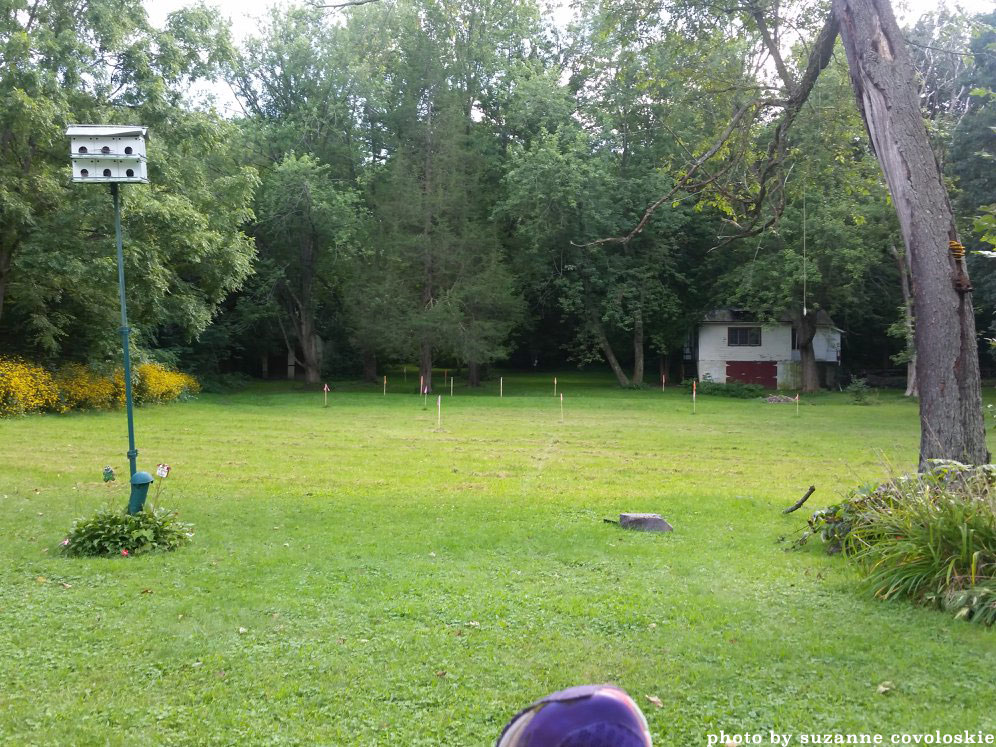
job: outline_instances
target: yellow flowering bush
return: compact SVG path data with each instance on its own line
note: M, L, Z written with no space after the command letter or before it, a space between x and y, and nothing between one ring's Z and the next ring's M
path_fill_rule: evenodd
M59 399L58 390L51 375L42 368L18 359L0 357L0 416L19 415L32 412L59 409Z
M64 412L76 409L93 409L125 406L126 397L124 376L122 369L117 369L110 376L102 375L80 364L66 364L52 374L41 367L18 359L0 357L0 417L46 411ZM200 392L200 385L194 377L153 363L143 363L135 368L134 389L136 402L165 403Z
M186 395L195 394L200 391L199 383L191 376L181 372L170 370L158 364L152 363L142 363L137 368L137 376L136 397L143 402L169 402Z
M98 409L112 407L119 403L114 381L110 377L100 375L91 369L79 364L66 364L55 373L54 379L59 392L61 412L76 409Z

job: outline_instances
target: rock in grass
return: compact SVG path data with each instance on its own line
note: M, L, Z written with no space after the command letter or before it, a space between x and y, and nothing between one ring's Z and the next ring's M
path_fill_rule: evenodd
M619 525L624 528L642 531L650 531L669 532L673 531L673 527L665 520L660 515L651 513L625 513L620 514Z

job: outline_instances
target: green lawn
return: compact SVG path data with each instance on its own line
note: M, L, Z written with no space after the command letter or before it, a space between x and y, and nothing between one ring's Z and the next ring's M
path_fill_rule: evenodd
M141 469L166 461L173 466L164 501L197 526L194 544L172 555L96 560L62 559L55 548L75 518L127 500L124 414L119 412L0 420L0 741L12 744L175 744L488 745L518 707L550 691L580 682L615 681L645 708L657 745L702 745L711 731L996 732L996 633L903 603L879 603L860 594L847 564L820 551L785 552L808 514L781 515L812 483L818 487L806 508L827 505L845 488L914 466L918 437L916 405L886 394L876 406L853 406L842 394L803 398L800 417L793 406L701 397L695 416L683 391L620 391L600 377L576 373L559 376L567 413L563 424L549 377L509 376L500 400L495 381L474 395L458 384L454 398L444 397L442 430L436 430L435 401L358 385L337 387L324 410L320 394L277 385L136 412ZM676 527L672 535L628 533L601 520L623 511L659 511ZM105 463L116 466L119 482L101 483ZM886 696L876 692L883 680L896 685Z

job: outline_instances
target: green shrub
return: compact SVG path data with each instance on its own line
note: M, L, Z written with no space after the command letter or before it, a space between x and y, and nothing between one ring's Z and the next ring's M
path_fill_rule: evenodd
M697 391L698 395L719 396L744 399L756 398L762 396L766 391L764 387L758 384L747 383L731 380L724 383L716 382L706 378L698 382ZM685 380L683 387L690 393L692 389L692 380Z
M874 398L877 393L876 390L869 386L866 379L862 378L853 378L844 391L850 395L854 404L864 405L868 405L872 404Z
M996 623L996 475L996 466L971 467L952 461L935 461L930 472L922 475L901 477L872 487L852 491L841 503L815 512L809 520L809 529L796 544L801 544L815 534L827 544L828 553L843 550L864 574L866 587L881 599L908 598L919 604L952 611L957 617L991 625Z
M109 556L136 555L149 552L174 550L190 542L193 535L192 525L178 521L176 512L160 508L155 508L130 515L125 512L103 509L90 518L77 520L68 536L61 544L62 552L69 556Z

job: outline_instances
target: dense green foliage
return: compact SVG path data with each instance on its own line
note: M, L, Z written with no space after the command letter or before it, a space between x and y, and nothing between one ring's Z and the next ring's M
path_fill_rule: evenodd
M733 727L824 732L996 731L989 693L996 686L994 633L903 602L885 604L859 592L855 568L821 552L784 552L801 519L780 513L814 483L813 507L835 501L856 482L880 480L884 461L900 472L916 468L917 407L890 392L876 408L855 407L841 393L804 397L801 408L700 395L695 416L683 391L619 389L611 377L557 371L566 404L563 426L550 376L505 375L503 399L494 380L443 399L443 430L421 406L409 369L409 391L392 371L386 398L379 387L337 381L326 410L318 393L285 383L140 412L140 466L170 462L169 504L196 527L195 542L179 551L117 560L59 557L55 549L74 518L128 502L125 481L101 483L100 468L107 462L126 472L124 425L120 412L0 421L0 682L0 741L24 743L284 743L440 746L492 745L505 720L534 698L577 682L614 680L635 696L646 711L657 746L705 745L704 733ZM601 520L624 511L660 512L676 529L668 536L626 532ZM896 686L886 697L875 691L884 680Z
M157 551L171 551L189 543L193 536L193 526L179 521L176 512L160 507L150 507L133 515L121 510L104 509L87 518L78 519L73 525L68 535L60 545L61 552L70 557L94 556L99 557L129 557Z
M236 47L214 12L196 6L170 15L163 29L151 28L138 0L94 0L79 14L71 1L10 2L0 14L0 206L0 344L27 357L106 364L117 356L110 200L100 189L68 184L64 126L75 121L139 122L150 126L150 185L125 189L125 245L136 353L205 372L274 373L290 355L309 379L362 366L368 380L378 375L378 361L417 361L427 376L434 364L464 367L474 383L491 362L537 364L609 362L620 385L642 384L652 364L677 378L689 328L707 308L740 306L768 319L787 312L799 316L800 350L807 351L806 311L825 309L845 331L845 361L856 367L887 368L905 346L904 337L881 343L901 304L892 246L901 243L874 156L867 145L840 54L827 68L784 141L774 180L762 173L773 123L762 113L745 118L689 187L679 191L626 243L592 243L627 233L719 138L737 108L772 87L762 38L750 12L685 3L666 12L611 0L579 2L569 24L554 21L535 0L384 0L340 11L296 6L272 9L255 35ZM934 142L959 190L956 202L967 226L995 200L986 152L992 113L991 19L940 13L923 17L909 32ZM223 80L231 86L244 115L223 121L207 103L186 98L192 83ZM987 264L976 268L982 314L996 312ZM781 63L796 76L807 62L803 43ZM770 227L755 237L729 240L759 222Z
M170 360L175 346L186 344L208 327L218 305L251 274L254 249L243 231L251 217L256 175L230 150L237 127L211 113L189 108L182 95L189 82L217 74L217 62L229 42L217 15L197 6L172 14L165 29L150 28L140 0L97 0L83 4L62 0L7 2L0 12L0 346L30 357L104 362L114 359L119 342L111 199L104 189L70 184L67 124L99 122L148 125L152 133L148 186L124 188L123 215L130 306L138 346Z

